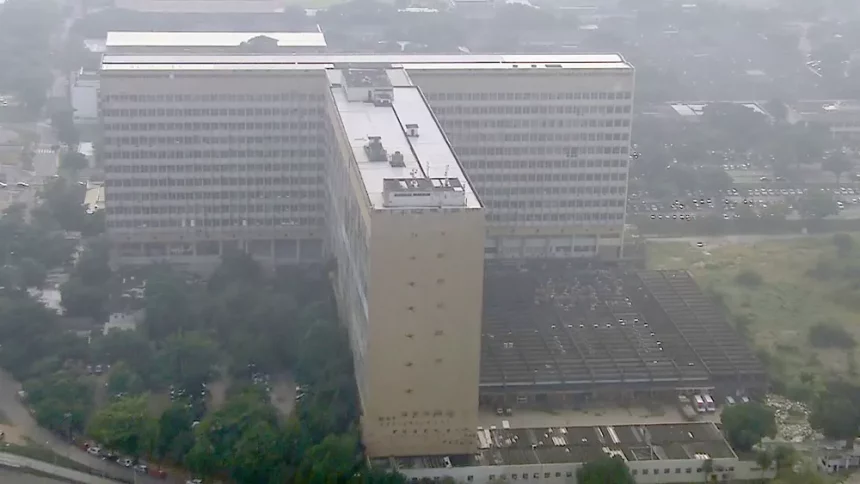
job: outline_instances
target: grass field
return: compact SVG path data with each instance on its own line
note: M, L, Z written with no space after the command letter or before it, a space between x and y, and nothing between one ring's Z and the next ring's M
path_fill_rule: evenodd
M785 382L796 382L804 371L818 376L851 375L856 350L815 349L808 342L809 328L817 323L828 321L840 324L860 342L860 295L856 284L845 279L822 280L809 274L821 257L837 260L835 247L831 237L820 237L741 244L712 245L701 248L685 243L649 243L649 267L656 269L687 269L692 273L701 287L723 302L734 323L747 332L757 347L768 351L776 360L771 367L772 372L787 378ZM761 276L761 284L740 284L736 278L743 271L753 271ZM860 248L854 248L853 253L860 253ZM855 254L848 259L860 257Z

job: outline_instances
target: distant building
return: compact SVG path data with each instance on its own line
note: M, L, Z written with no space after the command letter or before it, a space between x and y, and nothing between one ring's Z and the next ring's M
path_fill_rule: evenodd
M860 102L853 100L833 100L831 101L800 101L789 106L790 110L789 117L793 122L804 122L825 127L837 138L860 138Z
M429 457L397 457L373 464L402 472L413 484L425 479L436 482L449 477L456 482L482 484L495 482L506 483L519 480L544 484L568 484L576 482L576 471L586 462L606 456L619 458L625 461L637 484L658 484L704 482L733 482L772 479L775 475L774 469L761 470L755 462L739 459L713 423L524 428L511 428L504 420L502 428L477 428L478 451L468 455ZM712 469L711 475L704 475L708 460Z
M97 124L99 119L98 108L99 77L97 73L81 70L72 74L70 81L70 100L73 111L73 118L75 123L81 125L93 125Z
M117 8L142 12L161 13L202 13L206 14L229 13L273 13L282 11L286 3L282 0L114 0Z
M280 53L320 53L326 51L326 43L324 35L320 30L313 32L267 32L263 33L253 32L109 32L105 43L107 54L138 54L157 53L162 55L201 54L245 54L264 53L269 54Z

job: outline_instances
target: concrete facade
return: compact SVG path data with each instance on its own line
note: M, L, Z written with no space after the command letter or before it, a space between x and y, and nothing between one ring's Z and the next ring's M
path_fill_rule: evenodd
M477 424L480 335L485 214L419 90L407 83L393 87L385 70L350 74L364 80L375 74L390 94L378 104L348 95L349 83L339 71L328 72L331 83L329 145L328 202L329 246L337 263L335 290L343 320L348 323L362 408L363 442L370 457L425 454L440 455L470 453L475 447L474 429ZM448 186L420 187L424 181L434 180L429 162L449 162L446 173ZM373 137L378 142L383 156L375 156L367 149ZM462 193L465 197L440 202L434 195ZM384 196L393 187L401 200ZM392 76L408 79L402 71L393 70Z
M123 261L132 263L168 257L190 262L200 255L216 260L222 245L257 239L255 254L279 264L321 258L323 173L322 102L327 72L335 65L385 65L402 67L420 88L487 208L486 258L556 258L589 257L618 258L624 223L634 70L618 55L482 56L293 55L289 56L105 56L101 97L108 182L108 231L120 245ZM296 245L312 244L312 258L298 255ZM192 184L194 193L181 194L169 187ZM147 194L154 183L166 193ZM171 204L151 197L173 197ZM157 240L142 234L160 232ZM136 246L147 242L169 246ZM282 248L269 248L279 238ZM109 203L118 196L119 206Z

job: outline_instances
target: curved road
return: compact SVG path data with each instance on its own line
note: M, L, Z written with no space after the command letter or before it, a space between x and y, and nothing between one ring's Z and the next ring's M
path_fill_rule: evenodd
M20 429L22 433L38 443L48 448L59 455L67 457L94 470L93 475L99 475L113 479L141 484L155 484L185 482L178 478L170 478L164 480L145 475L138 474L135 481L135 476L132 470L123 467L115 463L93 456L61 439L51 432L43 428L39 427L27 408L18 400L17 393L21 388L20 384L7 372L0 370L0 406L12 425Z
M32 475L27 473L15 470L0 468L0 482L7 484L68 484L67 481Z

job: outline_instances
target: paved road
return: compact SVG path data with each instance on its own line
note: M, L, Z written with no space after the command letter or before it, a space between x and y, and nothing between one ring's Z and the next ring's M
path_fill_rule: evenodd
M20 384L11 377L7 372L0 370L0 407L13 425L34 441L49 448L56 453L92 468L95 472L108 477L132 482L135 476L131 470L93 456L66 442L47 430L39 427L28 410L18 399L17 392L20 388ZM149 484L164 483L164 480L138 474L136 482L140 484ZM165 482L183 482L179 479L169 479Z
M4 466L8 470L19 468L31 469L63 478L69 481L85 484L116 484L117 481L101 478L85 473L57 466L36 460L11 454L4 453L0 452L0 466ZM6 481L0 481L5 484Z
M68 481L64 480L58 480L45 477L36 476L12 469L0 468L0 483L7 484L68 484Z

